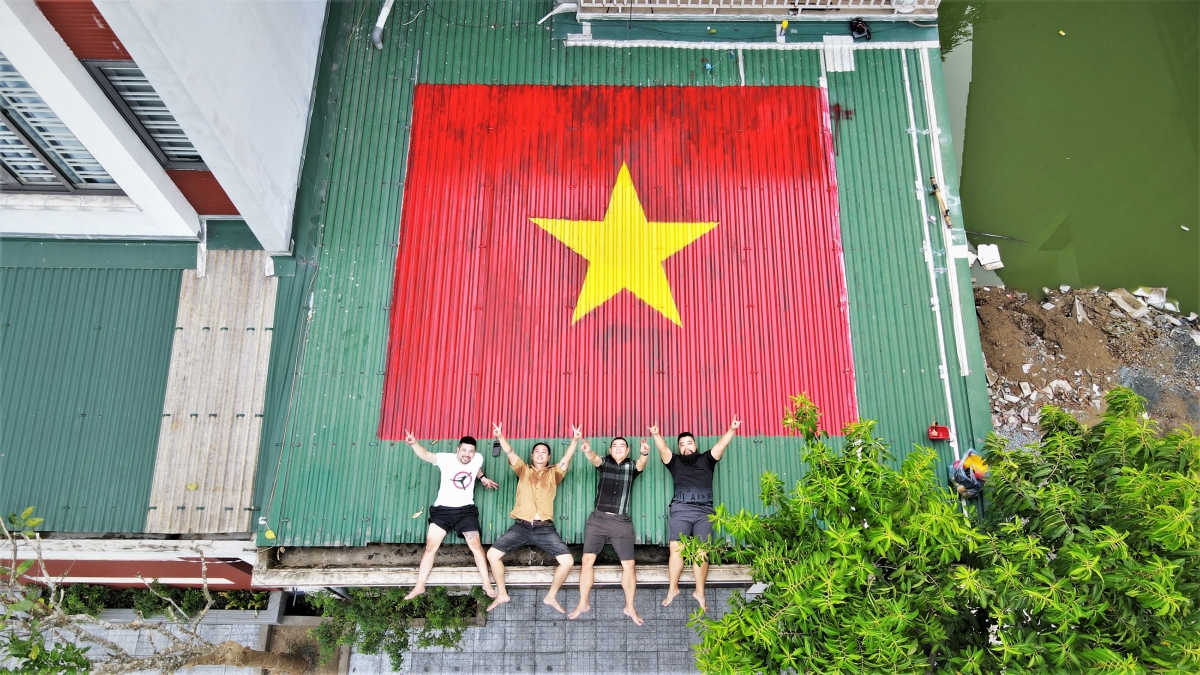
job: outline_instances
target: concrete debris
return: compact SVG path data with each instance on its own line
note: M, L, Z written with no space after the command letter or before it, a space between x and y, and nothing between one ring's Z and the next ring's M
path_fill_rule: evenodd
M1140 319L1149 313L1150 309L1148 305L1140 299L1122 288L1112 290L1107 294L1113 301L1119 307L1127 313L1132 319Z
M997 244L982 244L977 247L978 257L978 261L985 270L994 270L1002 268L1003 266Z
M1073 312L1077 323L1081 323L1086 320L1091 323L1087 316L1082 304L1078 297L1074 298Z
M1075 288L1064 286L1043 289L1042 299L1035 301L1026 294L997 287L975 288L975 301L986 362L986 376L994 430L1012 443L1028 444L1038 440L1039 409L1052 404L1075 416L1088 425L1095 424L1104 406L1103 396L1116 385L1129 386L1148 399L1148 407L1167 430L1187 424L1200 428L1200 314L1179 314L1163 288L1138 288L1136 295L1124 289Z
M1162 309L1167 300L1166 295L1168 289L1164 287L1154 288L1140 287L1133 292L1133 295L1143 298L1151 306L1157 309Z
M1074 390L1070 383L1062 379L1058 379L1050 382L1048 386L1052 391L1061 390L1065 393L1074 391Z

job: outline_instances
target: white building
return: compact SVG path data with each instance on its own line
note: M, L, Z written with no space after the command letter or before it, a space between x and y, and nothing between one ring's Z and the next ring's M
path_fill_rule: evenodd
M0 0L0 237L201 241L208 218L243 219L266 252L290 254L293 209L326 9L326 0L232 0L217 3L141 0Z

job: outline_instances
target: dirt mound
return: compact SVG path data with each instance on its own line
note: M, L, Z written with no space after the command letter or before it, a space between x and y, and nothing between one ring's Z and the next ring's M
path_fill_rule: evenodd
M1099 289L1050 290L1042 302L1033 301L1026 294L999 288L976 288L975 298L996 432L1022 443L1034 439L1039 408L1051 402L1092 424L1103 406L1102 396L1115 385L1128 386L1147 399L1151 414L1160 420L1165 430L1187 425L1200 429L1200 335L1193 320L1152 309L1135 319Z

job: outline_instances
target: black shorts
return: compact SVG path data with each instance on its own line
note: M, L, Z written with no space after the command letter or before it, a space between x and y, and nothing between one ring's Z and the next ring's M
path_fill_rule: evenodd
M533 545L550 555L557 557L564 554L570 555L570 551L561 538L552 523L534 526L518 520L505 533L495 540L491 548L506 553L522 546Z
M593 511L587 521L585 528L585 536L584 553L599 554L607 543L612 545L621 561L634 560L634 530L631 517L627 515L615 515L599 511Z
M478 509L474 504L461 507L452 507L432 506L429 511L429 522L448 532L453 531L464 537L466 533L473 532L477 533L481 531L478 515Z
M708 516L715 513L712 505L707 505L684 503L675 503L670 505L670 514L668 524L669 534L668 541L680 541L682 536L691 536L701 539L710 539L713 534L713 528Z

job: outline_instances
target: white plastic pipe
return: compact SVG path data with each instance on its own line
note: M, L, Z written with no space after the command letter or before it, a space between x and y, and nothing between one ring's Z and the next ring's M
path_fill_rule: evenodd
M377 50L383 50L382 37L382 32L395 0L386 0L383 6L371 35L371 39L373 44Z

